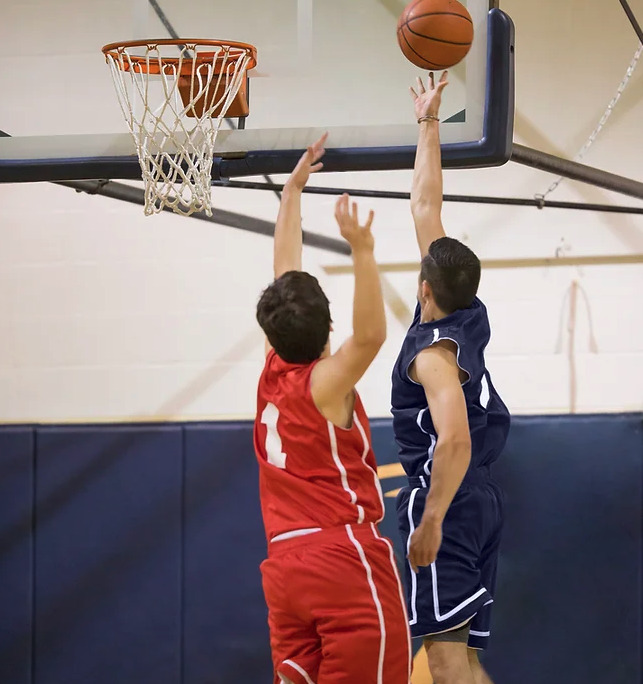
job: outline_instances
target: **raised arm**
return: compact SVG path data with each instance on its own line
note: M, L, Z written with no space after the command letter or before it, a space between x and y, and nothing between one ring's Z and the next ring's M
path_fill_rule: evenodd
M274 274L275 280L288 271L301 270L302 239L301 218L301 195L311 174L319 170L324 166L319 161L325 152L324 147L328 134L325 134L304 153L285 185L282 194L274 235Z
M415 225L417 239L422 259L428 252L429 246L434 240L445 236L441 218L443 195L443 184L439 127L439 111L443 89L447 86L447 72L445 71L436 87L432 73L428 78L428 90L418 77L417 91L411 87L411 94L414 100L416 116L420 127L411 194L411 209Z
M335 214L342 236L351 244L355 283L353 306L353 333L332 356L322 359L313 369L311 389L316 404L327 418L345 405L347 397L352 394L355 385L366 371L386 339L386 318L378 269L374 256L374 240L370 229L374 215L372 210L364 226L359 225L357 205L353 202L350 208L348 195L344 195L337 201Z
M447 511L466 474L471 458L471 443L466 404L457 360L455 344L444 340L424 350L417 357L412 368L413 379L421 383L424 389L430 413L437 435L431 470L431 481L421 522L411 537L409 549L409 560L413 569L429 565L435 561L442 539L442 524Z

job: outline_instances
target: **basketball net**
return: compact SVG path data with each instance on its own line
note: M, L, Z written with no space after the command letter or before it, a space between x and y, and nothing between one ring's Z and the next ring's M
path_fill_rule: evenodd
M211 174L216 139L222 121L240 89L253 56L251 48L226 44L216 45L177 41L170 45L161 41L113 46L103 48L113 78L120 106L136 147L145 187L145 216L157 213L168 207L178 214L187 216L202 210L211 217Z

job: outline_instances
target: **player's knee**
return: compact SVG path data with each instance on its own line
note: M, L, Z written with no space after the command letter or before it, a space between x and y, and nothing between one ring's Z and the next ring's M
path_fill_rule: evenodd
M479 659L477 650L469 648L467 653L471 670L475 684L493 684L493 683L487 672L486 672Z
M458 648L456 644L437 644L429 640L425 640L425 647L427 651L430 672L435 684L474 684L474 680L465 649Z
M482 670L482 666L479 660L478 651L474 649L470 648L467 651L468 658L471 669L475 672L475 671Z
M430 671L434 684L475 684L475 680L474 680L470 670L458 668L453 668L448 666L444 667L441 666L437 668L430 666Z

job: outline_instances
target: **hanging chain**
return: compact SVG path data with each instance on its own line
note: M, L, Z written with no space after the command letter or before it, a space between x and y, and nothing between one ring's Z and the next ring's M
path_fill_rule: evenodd
M598 124L584 145L574 159L576 161L581 161L585 156L605 126L622 95L626 89L633 74L640 58L643 53L643 44L637 50L615 95L609 104L606 110ZM536 194L534 198L543 203L546 197L556 190L565 178L562 175L553 182L544 194Z

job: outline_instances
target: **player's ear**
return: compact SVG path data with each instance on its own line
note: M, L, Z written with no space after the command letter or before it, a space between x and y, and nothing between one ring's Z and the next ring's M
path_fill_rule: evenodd
M420 286L420 290L422 299L433 299L433 294L431 288L428 282L422 279Z

